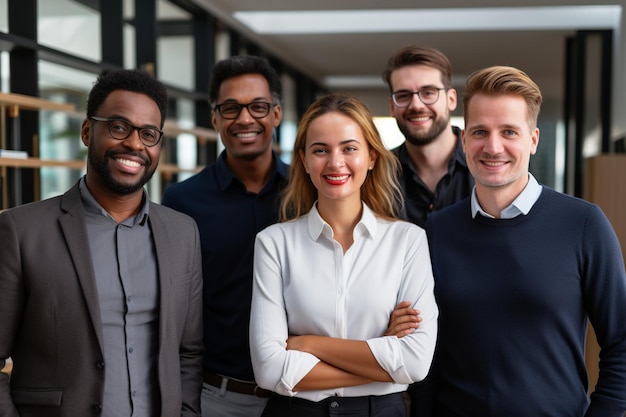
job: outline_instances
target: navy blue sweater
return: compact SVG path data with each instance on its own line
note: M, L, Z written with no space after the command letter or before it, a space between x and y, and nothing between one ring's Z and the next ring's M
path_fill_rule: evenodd
M440 310L439 337L435 360L429 380L435 407L433 416L580 417L622 417L626 408L626 279L622 254L617 238L607 219L597 206L544 187L541 196L528 214L509 219L471 218L470 198L434 214L427 225L435 280L435 291ZM600 379L589 405L584 355L587 315L595 328L602 351Z

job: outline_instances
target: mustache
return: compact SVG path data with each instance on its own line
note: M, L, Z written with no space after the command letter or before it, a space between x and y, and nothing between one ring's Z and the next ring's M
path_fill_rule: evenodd
M410 111L410 110L405 113L405 117L417 117L426 116L430 117L436 115L432 112L416 111Z

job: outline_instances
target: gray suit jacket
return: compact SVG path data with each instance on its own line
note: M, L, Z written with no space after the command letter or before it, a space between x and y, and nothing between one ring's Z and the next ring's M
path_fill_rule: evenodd
M0 374L0 416L80 416L97 415L101 408L104 385L101 318L83 208L77 184L64 195L12 209L0 214L0 369L9 355L13 360L13 372L10 379L4 374ZM200 244L196 224L190 217L150 202L149 217L158 262L160 295L158 351L158 380L161 396L161 417L200 416L200 395L202 383L202 282Z

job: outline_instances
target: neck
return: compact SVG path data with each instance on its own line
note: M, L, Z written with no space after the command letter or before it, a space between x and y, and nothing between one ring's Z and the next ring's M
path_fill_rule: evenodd
M272 171L273 161L272 153L268 152L253 159L233 158L231 154L226 153L226 162L234 175L242 181L248 192L259 193L268 181Z
M446 175L448 168L448 163L453 155L456 148L457 137L452 130L451 126L449 125L434 141L429 144L420 146L414 145L407 141L406 146L409 156L418 175L431 191L434 191L438 182Z
M520 195L528 183L528 177L526 176L525 181L519 181L510 185L501 187L486 187L476 182L476 196L481 208L486 212L496 218L500 218L502 210L510 206L515 199Z
M86 178L86 184L91 194L98 203L115 221L119 223L139 213L142 206L143 198L143 188L131 194L123 195L113 193L98 185L96 180L90 179L88 175Z
M331 226L335 240L342 245L344 252L350 247L353 242L353 232L356 225L359 221L362 215L363 207L360 197L347 200L326 200L322 198L318 199L317 208L320 216Z

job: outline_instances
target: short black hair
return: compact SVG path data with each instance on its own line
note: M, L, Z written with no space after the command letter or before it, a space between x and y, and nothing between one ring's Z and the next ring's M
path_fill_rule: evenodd
M99 75L90 92L87 102L87 118L95 116L97 111L106 99L110 93L116 90L124 90L144 94L151 98L157 105L161 114L161 128L166 120L168 99L167 96L167 90L164 84L157 80L147 71L136 69L124 69L118 70L105 71Z
M219 89L221 85L226 79L247 74L260 74L267 80L272 97L275 103L279 105L282 98L282 84L279 76L277 72L269 63L265 58L252 55L237 55L220 61L216 63L212 70L209 88L209 97L212 107L216 103L219 93Z

